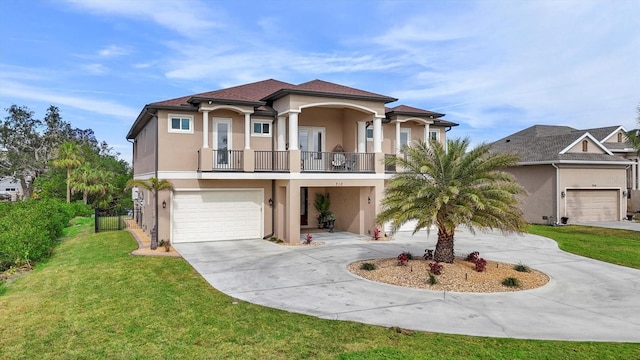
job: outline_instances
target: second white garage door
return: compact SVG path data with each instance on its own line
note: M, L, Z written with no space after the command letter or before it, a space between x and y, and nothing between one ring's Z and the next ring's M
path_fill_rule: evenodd
M618 190L568 190L566 193L566 212L570 222L574 223L579 222L609 221L616 221L621 219L619 213Z
M262 211L263 189L220 189L213 191L179 191L174 194L172 209L172 236L171 241L176 243L247 239L260 238L262 234L263 215Z

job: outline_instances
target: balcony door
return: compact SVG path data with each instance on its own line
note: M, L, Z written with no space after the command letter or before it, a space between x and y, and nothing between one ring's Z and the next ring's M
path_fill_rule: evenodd
M324 161L322 152L325 151L325 128L321 127L299 127L299 145L301 153L303 170L324 170Z
M232 136L231 127L232 119L220 118L214 118L213 150L215 150L214 159L214 168L220 168L229 165L229 158L230 154L229 152L232 148L231 139L232 141Z

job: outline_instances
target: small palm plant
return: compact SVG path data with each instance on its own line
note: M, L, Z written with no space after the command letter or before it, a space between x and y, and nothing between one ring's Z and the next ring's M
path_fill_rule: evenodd
M152 192L154 195L155 202L154 211L154 226L155 232L151 239L150 249L154 250L157 249L158 245L157 235L158 227L158 219L157 215L158 209L158 195L157 197L159 191L169 190L170 191L174 190L173 184L169 181L165 179L160 180L156 178L151 178L147 180L132 179L126 182L126 189L130 189L134 187L139 187Z

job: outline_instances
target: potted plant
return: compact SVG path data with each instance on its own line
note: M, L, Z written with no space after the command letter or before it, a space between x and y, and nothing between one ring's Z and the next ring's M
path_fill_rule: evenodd
M329 210L326 214L325 218L328 229L329 227L329 232L333 232L335 220L336 220L335 214L334 214L330 211Z
M330 204L330 199L328 194L317 193L315 196L314 206L318 213L317 219L318 221L318 228L322 228L326 227L326 218Z

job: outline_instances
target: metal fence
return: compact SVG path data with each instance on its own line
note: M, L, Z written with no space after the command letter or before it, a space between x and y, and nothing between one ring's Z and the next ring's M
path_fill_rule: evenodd
M373 153L356 153L334 152L325 152L301 151L301 172L331 172L354 173L371 173L375 172L375 158Z
M100 209L96 208L95 211L94 224L94 228L96 233L106 231L113 231L122 230L126 228L125 218L129 216L126 210L104 209Z
M213 150L213 171L243 171L244 167L243 158L243 150Z
M255 172L289 172L289 151L255 151Z

